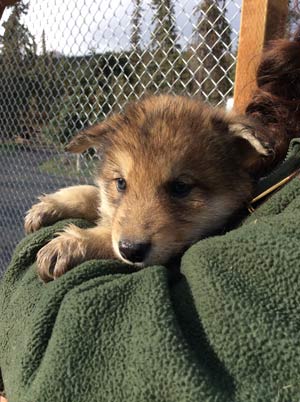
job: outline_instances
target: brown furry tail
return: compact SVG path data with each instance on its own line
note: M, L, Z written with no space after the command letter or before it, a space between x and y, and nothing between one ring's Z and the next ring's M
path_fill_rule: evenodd
M274 151L274 159L269 167L273 167L284 158L291 138L300 137L300 30L299 28L292 40L277 40L269 43L262 57L257 73L257 89L246 109L246 114L259 121L264 128L263 138L270 144Z

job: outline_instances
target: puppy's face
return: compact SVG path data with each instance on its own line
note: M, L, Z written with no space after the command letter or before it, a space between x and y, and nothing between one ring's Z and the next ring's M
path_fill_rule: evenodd
M97 178L101 193L101 213L103 224L111 226L113 248L116 255L128 263L133 263L141 266L166 263L170 258L183 252L188 246L222 226L231 214L249 200L252 192L251 172L260 159L267 155L267 150L254 136L253 128L249 123L233 117L229 117L218 111L207 108L200 102L181 97L161 96L148 98L136 104L129 105L123 115L116 115L102 123L83 132L73 139L69 147L71 151L80 152L92 145L99 148L103 158Z

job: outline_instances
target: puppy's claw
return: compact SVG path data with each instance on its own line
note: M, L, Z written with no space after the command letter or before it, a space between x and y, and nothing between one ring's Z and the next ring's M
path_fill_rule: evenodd
M39 277L45 282L48 282L59 277L72 268L85 260L85 249L82 242L75 238L73 238L67 233L62 233L43 247L37 254L37 268Z
M58 211L52 203L42 200L47 197L41 197L42 201L34 205L27 213L24 220L24 229L27 234L34 232L44 226L46 226L54 223L60 219L60 216Z

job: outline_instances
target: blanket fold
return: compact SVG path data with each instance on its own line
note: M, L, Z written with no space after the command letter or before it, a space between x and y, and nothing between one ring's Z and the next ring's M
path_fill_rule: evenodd
M300 179L296 177L261 206L237 228L223 235L202 240L190 248L182 258L180 277L176 277L163 266L149 267L137 272L131 267L116 261L87 261L51 283L43 284L38 280L34 261L37 252L53 235L71 221L64 221L43 229L25 238L16 250L11 263L0 285L0 366L3 384L9 402L151 402L193 402L206 401L243 402L300 401L300 264ZM284 170L292 159L293 168L300 168L300 144L294 140ZM80 220L71 220L75 224L85 228L88 224Z

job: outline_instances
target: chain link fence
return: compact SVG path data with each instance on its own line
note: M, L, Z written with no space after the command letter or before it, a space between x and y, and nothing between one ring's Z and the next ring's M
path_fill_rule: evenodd
M57 0L36 0L29 3L25 1L5 11L0 32L0 202L0 274L4 272L16 244L23 236L23 217L38 195L72 184L92 182L92 172L95 159L92 151L78 157L64 153L64 146L77 131L104 118L113 111L120 110L126 102L137 99L143 94L164 92L197 96L215 105L222 105L232 96L241 4L241 0L109 0L71 0L64 2Z

